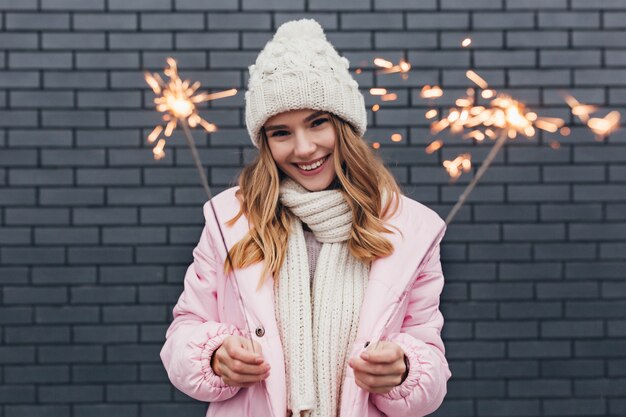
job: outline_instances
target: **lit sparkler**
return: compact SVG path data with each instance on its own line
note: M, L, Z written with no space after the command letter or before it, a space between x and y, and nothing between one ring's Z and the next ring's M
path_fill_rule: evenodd
M215 132L217 127L203 119L198 115L196 106L200 103L220 98L231 96L237 93L236 88L212 94L204 93L193 95L201 85L198 81L192 84L188 80L182 81L178 74L176 62L173 58L168 58L167 62L169 66L165 68L164 73L170 79L167 83L157 74L144 73L146 81L158 97L154 99L157 111L165 113L162 118L166 123L165 127L157 125L147 138L150 143L158 141L153 150L155 159L161 159L164 155L163 148L165 144L165 139L157 139L163 131L164 136L169 137L178 125L182 126L184 134L190 149L204 189L206 193L229 261L233 265L212 200L212 194L189 127L201 126L208 132ZM239 288L237 279L233 269L233 279L239 298L241 309L245 311L243 300ZM249 324L246 317L247 333L254 353L254 346Z

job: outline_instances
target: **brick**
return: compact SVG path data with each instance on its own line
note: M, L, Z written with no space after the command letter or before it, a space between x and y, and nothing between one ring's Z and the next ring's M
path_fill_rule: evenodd
M68 258L70 263L75 264L127 264L132 262L132 248L128 247L97 247L93 248L87 247L80 248L76 247L68 248Z
M144 67L153 68L160 70L164 67L167 57L172 57L176 60L179 68L190 69L203 69L207 68L207 64L206 53L203 51L193 52L171 51L157 51L153 52L147 51L142 53ZM208 55L212 55L210 51ZM149 105L153 105L151 101ZM232 52L233 54L238 52Z
M602 219L602 207L598 204L542 204L540 208L540 216L542 221L574 221L578 219L597 220Z
M565 226L561 224L551 225L544 224L536 225L530 225L503 225L504 240L511 241L528 241L532 242L539 241L544 241L565 240Z
M575 166L547 166L543 167L543 177L545 182L561 182L570 183L572 182L581 183L606 182L606 177L604 168L599 166L583 166L578 164Z
M167 243L167 230L163 227L104 227L102 240L104 244L135 244L150 243L154 244L163 243L163 244Z
M43 110L41 113L42 125L46 127L105 127L105 115L104 111L73 110L69 111L59 110Z
M30 326L13 326L6 329L5 341L9 344L44 344L67 343L70 341L70 330L69 326Z
M536 259L558 259L565 260L588 259L594 259L596 255L596 251L595 244L579 243L543 243L534 245L534 255Z
M101 282L107 284L122 283L126 284L139 283L156 283L164 281L164 271L162 267L152 266L127 266L123 267L115 266L103 266L101 269Z
M72 107L74 102L73 94L69 91L41 91L37 92L23 91L15 91L10 93L9 99L12 107L19 108L37 108ZM48 138L48 142L42 145L54 144L55 137L50 135L54 130L46 130L44 132ZM30 135L34 136L41 133L38 132Z
M238 2L235 0L217 1L219 0L174 0L175 8L177 10L199 10L203 11L210 10L238 10Z
M561 201L568 201L571 199L569 186L565 185L510 185L507 189L507 199L512 202L521 201L527 202L528 201L548 202Z
M485 322L476 323L476 339L500 339L504 338L508 339L535 338L538 336L538 330L536 324L532 322L503 322L499 323Z
M129 303L133 302L135 299L135 289L124 286L119 286L115 287L109 286L82 286L78 288L71 288L70 295L72 304L106 304Z
M53 189L42 189L40 192L40 202L42 205L65 206L103 205L104 201L104 190L101 188L81 188L77 189L73 188L55 188Z
M567 31L563 30L564 31L511 31L506 33L506 43L508 47L515 48L548 48L552 47L561 48L568 48L568 38Z
M205 19L203 14L187 13L186 14L180 13L173 14L171 13L143 13L140 17L140 24L141 30L171 30L184 31L205 30Z
M423 52L419 51L410 51L407 59L412 63L412 67L417 68L437 68L444 67L448 68L455 67L460 67L464 68L469 66L470 62L470 54L466 51L427 51Z
M35 201L35 189L13 189L7 188L9 189L0 189L0 205L4 206L19 205L34 205Z
M534 67L536 66L536 60L535 53L530 51L476 51L474 55L474 61L477 68L483 67L486 68L496 68L503 67L507 68Z
M175 35L175 45L176 49L188 50L199 49L205 50L209 48L213 50L220 49L225 49L238 48L239 41L236 33L222 32L213 32L209 33L181 33Z
M552 262L538 262L534 261L530 263L508 263L504 262L500 263L500 276L503 279L518 280L545 280L560 279L562 275L562 267L560 263Z
M599 47L603 48L610 47L620 47L624 45L618 40L624 36L626 32L622 31L610 31L606 30L600 31L578 31L574 30L572 33L572 45L575 47Z
M139 50L150 49L155 49L172 48L173 44L172 35L168 33L156 33L154 32L149 34L137 33L110 33L108 36L108 42L111 49L135 49Z
M257 13L239 13L235 14L229 13L208 13L207 16L209 30L272 30L271 13ZM326 30L333 29L324 26Z
M92 266L79 267L71 266L65 266L49 267L44 266L40 267L32 267L32 282L36 285L49 285L72 284L92 284L96 282L96 268Z
M92 323L100 321L99 314L99 307L70 306L64 305L57 307L37 307L35 314L35 321L39 323Z
M140 169L117 169L105 168L103 169L77 169L76 175L78 185L139 185L141 181Z
M527 204L481 204L474 207L475 216L475 220L480 221L502 221L513 222L536 221L538 218L538 210L535 205Z
M115 364L108 363L103 365L72 365L72 379L77 382L86 383L113 383L136 380L137 366L132 364L117 365Z
M154 398L163 398L168 396L170 388L165 384L119 384L119 385L107 387L107 397L113 402L125 402L148 401Z
M43 78L44 84L44 88L101 88L107 86L107 74L103 71L96 71L90 72L84 71L80 72L76 71L70 72L55 72L49 71L44 73Z
M41 6L43 10L104 10L104 0L95 0L87 2L83 2L79 0L41 0Z
M36 0L27 0L17 3L11 0L0 0L0 8L5 11L12 10L36 10L38 7Z
M65 150L49 150L43 149L41 157L42 165L47 166L93 166L104 165L105 155L105 151L101 149L85 149L81 150L77 149Z
M61 346L49 347L44 346L39 348L39 359L41 363L87 363L102 362L103 356L103 351L102 346L80 346L65 345Z
M571 28L575 29L584 28L600 28L600 13L580 12L566 12L560 11L558 12L539 12L538 17L539 27L552 29L557 28Z
M7 110L5 111L0 111L0 127L35 127L37 124L37 116L36 112L32 111L27 111ZM16 154L23 151L13 151L13 154Z
M62 304L67 303L67 292L65 288L61 287L40 287L36 288L18 287L4 287L4 304ZM40 251L40 256L45 256L46 255Z
M14 69L70 69L72 66L72 57L70 53L44 52L9 52L9 68Z
M472 0L468 1L456 0L441 0L441 8L445 10L448 9L456 9L479 10L483 9L486 10L495 9L500 10L503 6L503 1L481 0Z
M139 69L139 54L135 52L78 52L76 55L76 67L79 69Z
M127 206L125 205L156 205L169 204L172 202L171 191L169 188L160 187L151 187L143 189L118 188L110 187L107 191L107 200L112 204Z
M0 44L2 44L4 49L37 49L39 46L38 38L36 33L13 33L7 32L9 33L0 33Z
M349 13L340 14L341 22L341 29L346 30L361 29L374 30L387 29L402 26L403 18L402 14L398 13L356 13L353 12Z
M106 306L102 307L103 315L103 321L106 323L150 323L161 322L165 320L165 313L166 311L164 306L138 306ZM124 357L127 361L131 359L125 356Z
M0 87L7 88L32 87L36 88L39 87L39 77L36 71L0 71Z
M605 224L590 223L586 224L569 224L569 235L572 240L595 240L599 241L610 240L626 240L626 223L607 223Z
M69 49L73 50L96 49L104 49L105 43L105 39L104 34L94 33L62 33L44 32L42 35L42 47L45 49Z
M469 255L471 260L518 260L531 259L531 246L527 244L507 243L503 243L499 244L475 244L470 246Z
M91 326L74 326L74 340L78 343L113 343L136 342L138 339L138 327L133 325L108 326L98 325Z
M599 185L574 185L573 196L574 201L626 201L626 189L620 185Z
M10 224L21 225L21 224L36 225L69 224L69 211L65 209L33 208L11 208L5 210L6 224L12 225Z
M617 85L615 86L626 85L626 82L623 81L626 74L626 71L622 69L574 69L574 84L584 86L606 85L610 86Z
M79 405L73 406L73 415L76 417L107 417L113 415L120 417L131 417L139 415L139 406L135 404L90 404L86 405Z
M438 29L442 30L447 29L457 30L462 29L469 30L469 14L461 12L459 13L449 13L439 12L435 13L423 12L417 13L406 13L407 29L414 29L422 30L427 29Z
M567 9L567 0L505 0L505 8L508 10L533 9Z
M141 106L141 97L139 92L132 92L128 91L118 92L96 92L85 91L81 92L78 92L78 105L82 108L135 108Z
M6 13L6 29L16 30L70 30L70 19L68 13ZM6 10L3 6L2 8Z
M5 366L5 378L7 383L17 383L21 384L28 383L65 383L69 382L69 368L65 366L57 366L53 365L49 366L39 365L34 365L32 366Z
M441 48L449 48L462 49L461 45L463 40L468 37L472 39L471 49L483 49L502 48L504 45L504 36L502 32L492 31L466 31L458 32L441 32Z
M399 48L416 49L437 47L436 33L413 32L404 31L402 32L383 32L374 34L374 43L376 48Z
M533 13L527 12L485 12L472 15L473 28L482 29L515 29L534 28L534 18Z
M96 129L76 129L76 143L77 147L119 148L138 147L140 146L144 139L140 136L140 131L133 129L104 129L100 130Z
M0 255L4 264L8 265L13 264L59 264L64 262L64 250L59 248L39 248L35 247L17 248L5 248L0 249Z
M80 228L73 226L70 228L54 228L48 227L35 229L35 242L37 245L58 244L93 244L98 243L98 230L95 228Z
M172 4L171 0L136 0L132 2L128 2L123 0L108 0L108 8L111 10L138 10L140 11L147 10L151 11L156 10L168 11L172 9Z
M41 401L48 403L62 402L65 403L69 402L74 403L103 401L103 392L104 390L102 386L70 386L66 385L64 386L46 386L40 387L38 394Z
M70 406L64 405L9 405L5 407L6 412L6 416L18 416L41 417L70 417Z
M14 185L60 185L71 184L73 176L71 169L13 169L9 171L9 184Z
M9 245L27 245L32 244L31 240L31 236L30 229L26 228L20 228L0 227L0 244Z
M131 13L75 13L73 19L74 27L76 30L87 31L114 30L136 30L138 27L138 20L135 14Z

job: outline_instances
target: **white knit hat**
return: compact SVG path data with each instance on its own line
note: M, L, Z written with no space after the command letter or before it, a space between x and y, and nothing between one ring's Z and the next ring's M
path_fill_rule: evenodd
M349 62L345 57L341 57L328 41L320 24L311 18L286 22L280 26L273 37L265 46L258 56L255 64L249 66L249 74L248 89L245 94L246 125L253 143L258 149L261 128L270 117L285 111L300 109L309 109L327 111L336 115L353 125L360 136L366 132L367 116L363 97L358 88L358 84L352 77L348 70Z

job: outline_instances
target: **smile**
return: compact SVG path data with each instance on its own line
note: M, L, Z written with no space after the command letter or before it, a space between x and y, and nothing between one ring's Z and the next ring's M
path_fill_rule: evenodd
M311 164L302 165L300 164L293 164L298 168L300 172L306 175L311 175L320 172L328 159L329 155L324 157Z

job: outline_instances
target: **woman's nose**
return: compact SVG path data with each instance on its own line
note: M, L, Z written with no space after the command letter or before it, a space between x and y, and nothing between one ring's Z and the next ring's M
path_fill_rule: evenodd
M300 132L296 133L296 137L294 149L294 153L296 157L301 158L312 155L315 150L315 145L311 139L304 133Z

